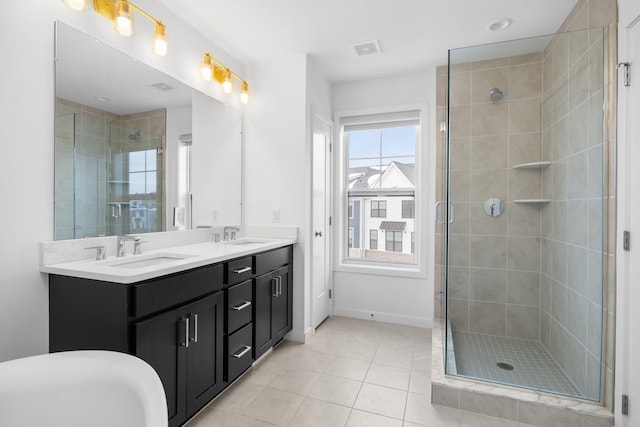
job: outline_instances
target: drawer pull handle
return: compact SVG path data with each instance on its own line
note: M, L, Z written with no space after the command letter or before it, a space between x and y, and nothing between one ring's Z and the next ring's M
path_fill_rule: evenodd
M198 314L192 314L188 316L190 317L188 318L193 318L193 325L194 331L193 336L189 338L189 341L196 343L198 342Z
M251 351L252 347L250 346L244 346L242 350L238 353L232 354L233 357L239 359L243 357L246 354Z
M239 269L233 270L234 273L239 274L245 273L251 271L251 267L247 266Z
M236 311L240 311L246 308L251 306L251 301L244 301L244 303L232 307L232 309Z
M180 319L181 322L184 326L184 341L180 340L180 346L183 346L187 348L189 347L189 343L190 339L189 340L190 324L189 319L188 317L184 317Z

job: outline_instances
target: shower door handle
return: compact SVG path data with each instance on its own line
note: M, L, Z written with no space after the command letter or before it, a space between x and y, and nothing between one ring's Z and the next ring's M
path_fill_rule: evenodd
M449 212L449 219L448 223L452 225L455 220L455 206L445 201L439 201L441 202L436 202L435 207L435 212L436 224L445 224L448 222L445 220L441 220L439 216L439 207L446 204L448 206Z

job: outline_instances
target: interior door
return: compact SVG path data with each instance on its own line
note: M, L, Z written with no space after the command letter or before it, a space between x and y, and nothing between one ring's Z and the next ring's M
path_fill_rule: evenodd
M622 193L621 208L618 227L618 237L621 241L623 229L631 231L630 251L620 250L622 245L618 245L619 262L620 270L617 277L618 309L618 359L616 365L618 373L616 377L616 425L625 426L633 426L640 425L640 366L637 362L640 358L640 341L637 334L637 326L640 322L640 288L638 281L640 273L640 169L637 165L640 161L640 125L637 119L640 115L640 28L640 15L629 28L620 29L622 37L626 39L626 52L621 50L620 55L630 65L629 70L630 86L624 86L624 68L618 75L619 80L622 120L625 124L619 129L624 136L624 143L619 156L619 170L622 186L627 188ZM629 399L628 415L622 415L622 395L627 395ZM624 198L629 202L623 203Z
M331 314L331 308L330 251L330 212L331 142L332 126L329 120L314 113L312 147L313 156L312 163L312 236L311 271L312 281L311 285L313 298L311 310L313 327L316 327Z

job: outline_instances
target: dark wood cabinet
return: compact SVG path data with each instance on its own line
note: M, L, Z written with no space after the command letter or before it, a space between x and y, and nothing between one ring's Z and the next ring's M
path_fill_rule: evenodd
M292 329L292 247L288 246L241 258L189 270L129 285L55 275L50 276L50 352L86 349L99 349L125 352L140 357L156 370L164 386L167 400L170 427L180 426L210 401L252 364L254 360L283 338Z
M136 355L154 367L164 385L167 398L170 425L174 425L173 420L183 420L193 415L214 397L224 388L223 373L223 344L224 300L222 291L195 302L135 324L136 346Z
M255 285L255 306L254 319L255 324L254 345L254 357L257 359L286 335L292 328L292 292L291 247L265 254L256 255L256 270L274 268L273 270L254 279Z

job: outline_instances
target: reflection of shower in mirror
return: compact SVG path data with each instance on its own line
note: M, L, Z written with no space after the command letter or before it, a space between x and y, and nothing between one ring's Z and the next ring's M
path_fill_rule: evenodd
M137 132L128 135L129 139L133 141L137 141L140 140L141 135L141 131L139 129Z

